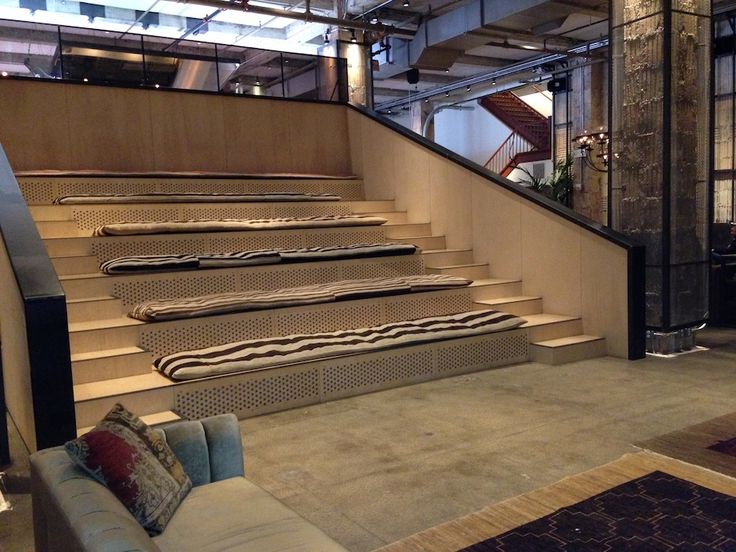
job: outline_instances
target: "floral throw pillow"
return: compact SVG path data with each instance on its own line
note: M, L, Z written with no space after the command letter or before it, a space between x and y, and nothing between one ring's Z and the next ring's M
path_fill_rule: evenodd
M82 436L65 444L65 449L74 462L111 490L149 534L156 535L161 533L183 499L192 487L192 483L181 464L163 438L120 404L116 404L113 408L94 429Z

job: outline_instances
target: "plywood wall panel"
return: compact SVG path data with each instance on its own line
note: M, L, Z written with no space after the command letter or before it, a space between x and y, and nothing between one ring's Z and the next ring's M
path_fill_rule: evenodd
M545 312L577 316L581 315L581 249L580 228L551 213L531 204L523 204L521 214L521 235L522 275L524 295L543 296Z
M69 85L43 86L32 86L26 81L17 81L0 79L0 140L14 170L26 170L42 168L63 169L74 168L69 155L71 151L69 129L66 113L66 88L76 88Z
M581 236L581 272L582 314L585 333L593 335L606 335L608 354L625 358L628 354L627 331L628 303L625 299L627 286L627 256L625 250L583 232ZM610 328L622 328L620 332L612 332Z
M103 169L113 171L154 171L154 161L149 91L95 86L69 86L66 91L67 101L67 119L69 127L71 148L71 163L73 167L81 169Z
M166 171L203 171L222 172L226 171L225 156L225 130L222 97L206 95L161 93L150 95L152 138L155 170Z
M446 236L446 243L448 248L459 248L464 249L472 247L472 173L451 162L437 155L432 155L429 162L430 198L430 213L433 233Z
M225 135L225 164L228 172L291 172L293 168L289 126L290 122L285 102L262 100L244 100L240 98L223 98L224 127Z
M495 187L484 179L476 176L473 179L472 198L473 248L476 258L489 263L490 273L496 277L518 279L522 277L521 262L521 203L518 197L507 191Z
M347 175L351 173L351 153L348 138L348 126L346 110L343 106L324 104L286 103L285 108L287 117L286 127L289 131L293 171L304 173L321 173Z

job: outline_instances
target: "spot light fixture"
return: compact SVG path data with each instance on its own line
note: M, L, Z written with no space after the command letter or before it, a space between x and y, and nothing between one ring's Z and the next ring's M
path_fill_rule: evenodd
M355 31L355 29L351 29L351 37L350 39L351 43L357 43L357 39Z
M471 87L469 85L466 87L466 91L469 92L471 91Z
M2 73L0 73L1 76L2 74L2 77L6 77L8 76L8 72L6 71L2 71Z
M410 5L410 4L409 0L403 0L402 5L404 7L409 7Z
M324 34L323 40L323 44L326 45L328 45L330 41L329 40L329 30L326 30Z

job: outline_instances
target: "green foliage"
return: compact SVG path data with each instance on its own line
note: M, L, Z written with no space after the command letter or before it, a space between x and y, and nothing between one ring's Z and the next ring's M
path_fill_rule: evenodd
M552 173L546 177L536 177L527 170L521 167L516 167L520 170L528 177L518 182L523 184L531 189L548 197L558 202L568 205L571 195L574 179L574 175L572 168L574 160L569 154L566 158L556 161L554 165Z

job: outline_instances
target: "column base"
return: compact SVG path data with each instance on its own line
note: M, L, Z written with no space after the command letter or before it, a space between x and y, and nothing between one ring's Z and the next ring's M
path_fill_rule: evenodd
M699 326L667 332L663 332L651 330L646 331L646 352L661 355L667 355L690 350L695 347L695 332L703 327Z

